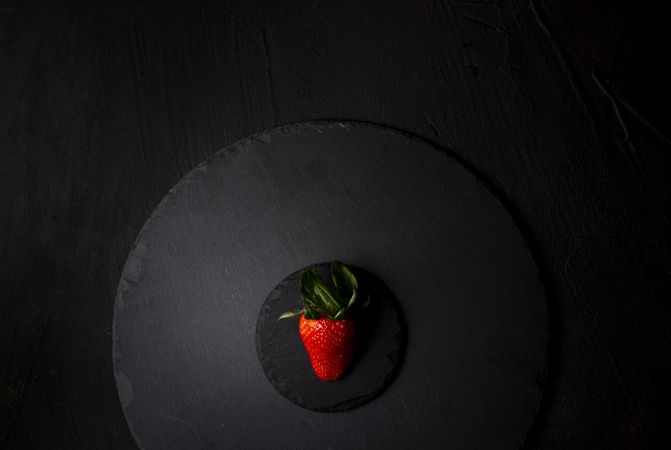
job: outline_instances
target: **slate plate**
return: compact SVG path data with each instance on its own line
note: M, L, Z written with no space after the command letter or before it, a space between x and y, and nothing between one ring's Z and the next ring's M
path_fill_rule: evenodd
M285 311L302 309L304 305L300 293L300 277L302 270L294 272L275 287L262 306L256 328L256 346L259 360L269 381L284 397L297 404L311 410L332 412L345 411L365 403L380 395L392 381L401 366L406 337L406 326L400 304L383 282L373 275L350 265L357 279L362 303L368 295L369 300L367 307L353 308L349 311L355 323L357 339L357 349L350 367L343 377L336 382L324 382L319 380L312 370L309 359L298 334L298 317L278 321L278 317ZM314 264L324 281L331 279L329 264Z
M230 145L193 170L170 191L145 224L125 265L115 303L114 330L114 370L121 403L133 435L141 448L427 448L518 449L532 424L541 398L541 381L547 366L546 342L548 334L544 291L536 264L511 216L481 181L445 153L420 140L392 130L360 123L315 122L278 127ZM267 295L286 275L315 262L337 259L359 267L382 278L403 306L409 337L402 369L384 394L358 408L335 414L310 411L287 401L268 383L256 355L255 342L256 317Z

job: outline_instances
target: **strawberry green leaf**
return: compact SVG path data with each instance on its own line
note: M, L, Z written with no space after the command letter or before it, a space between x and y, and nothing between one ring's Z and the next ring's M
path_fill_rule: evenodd
M296 311L287 311L281 314L278 318L278 320L280 320L297 316L304 312L304 310L298 310Z
M317 281L314 286L314 292L316 301L318 306L330 316L335 316L342 308L338 299L338 295L335 290L321 281Z
M335 316L331 317L334 320L340 320L344 318L346 313L346 309L340 309L336 314Z
M351 301L354 293L358 288L358 283L354 275L346 265L338 261L333 261L330 266L332 278L343 303L349 299ZM341 304L341 307L346 307L346 304Z
M348 309L356 303L358 296L358 291L355 289L354 289L346 307L346 309Z
M316 268L312 267L302 273L300 282L301 288L301 295L306 304L313 307L318 305L317 299L316 299L314 291L314 287L317 282L321 282L321 278Z
M309 307L306 306L304 315L306 319L315 320L321 318L323 314L319 311L316 309Z

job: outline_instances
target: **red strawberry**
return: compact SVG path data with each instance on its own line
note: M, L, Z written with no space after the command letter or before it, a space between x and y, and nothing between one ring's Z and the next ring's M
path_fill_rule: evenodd
M306 350L314 371L320 380L333 381L342 377L351 361L355 350L355 333L354 320L348 315L348 311L358 300L358 283L350 269L338 261L334 261L330 266L333 283L333 287L323 282L316 268L312 267L304 271L301 276L301 293L305 306L303 310L286 312L279 317L282 319L300 315L299 334Z
M350 318L334 320L325 317L315 320L307 319L301 313L299 324L299 333L308 355L315 373L321 381L335 381L342 377L353 357L355 348L355 332L354 321Z

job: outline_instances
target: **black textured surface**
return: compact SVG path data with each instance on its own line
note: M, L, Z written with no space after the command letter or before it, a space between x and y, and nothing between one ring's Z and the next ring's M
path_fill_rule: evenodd
M336 382L324 382L319 380L313 371L298 332L298 317L278 321L278 317L285 311L301 309L304 305L300 295L300 277L302 270L297 271L282 280L269 295L261 308L256 327L256 346L259 359L268 380L284 397L305 408L318 411L345 411L365 403L382 393L400 369L407 336L407 330L400 303L379 278L359 268L351 268L358 279L362 303L368 295L371 302L364 308L352 308L350 313L355 323L357 348L352 363L343 377ZM329 264L317 264L316 267L324 280L330 279Z
M116 298L114 321L114 369L123 411L141 448L191 448L201 445L210 448L347 448L355 433L357 447L392 447L517 449L531 428L542 397L541 382L547 368L548 327L544 289L532 256L512 217L480 181L445 153L416 138L377 126L344 122L310 122L275 128L230 145L192 171L172 189L146 222L125 265ZM317 261L340 260L380 277L401 303L410 333L403 368L382 397L338 415L316 413L285 401L267 382L256 355L255 336L257 314L269 292L288 274Z
M521 217L545 268L552 328L550 379L539 418L525 448L556 450L671 449L671 332L671 121L671 77L668 3L624 0L340 0L263 1L259 0L1 0L0 5L0 417L0 449L136 449L123 416L112 371L112 318L115 292L123 265L143 223L174 184L216 150L260 130L296 121L336 118L374 122L405 130L449 148L501 191Z

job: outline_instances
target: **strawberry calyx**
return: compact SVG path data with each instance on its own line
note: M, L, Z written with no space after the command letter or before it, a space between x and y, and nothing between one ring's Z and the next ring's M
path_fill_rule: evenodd
M303 271L300 281L300 292L305 305L303 309L296 311L288 311L280 315L279 320L303 314L305 319L316 320L325 317L332 320L341 320L345 318L349 309L356 305L359 299L359 289L357 279L349 268L340 261L334 261L329 265L333 284L328 284L322 280L320 274L314 266Z

